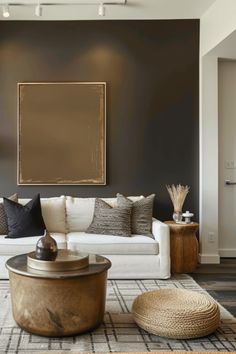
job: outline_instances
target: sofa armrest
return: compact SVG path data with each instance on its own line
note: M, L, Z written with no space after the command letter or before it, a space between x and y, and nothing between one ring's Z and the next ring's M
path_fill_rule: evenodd
M152 228L152 232L155 239L159 244L159 251L162 255L169 256L170 256L170 236L169 229L168 225L158 220L153 218Z
M170 275L170 237L169 226L158 220L154 218L153 219L152 228L152 232L155 239L158 242L159 246L160 266L165 274L168 274L168 278Z

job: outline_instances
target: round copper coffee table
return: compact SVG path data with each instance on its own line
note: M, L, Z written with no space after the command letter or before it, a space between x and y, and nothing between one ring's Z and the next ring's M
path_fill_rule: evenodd
M111 262L104 257L96 255L89 255L89 265L85 268L77 270L59 272L38 270L27 266L27 253L10 258L6 263L9 272L12 306L14 319L21 328L31 333L46 336L67 336L81 333L93 329L100 325L103 320L105 308L106 290L107 271L111 266Z

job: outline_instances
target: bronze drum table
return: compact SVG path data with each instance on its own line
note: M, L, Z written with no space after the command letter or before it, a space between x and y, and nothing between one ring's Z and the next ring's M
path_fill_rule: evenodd
M96 255L89 255L89 265L85 268L77 270L60 272L46 271L39 270L32 268L27 265L27 254L22 254L9 259L6 263L9 273L13 316L17 324L23 329L31 333L44 336L66 336L78 334L93 329L100 325L103 320L105 308L107 271L111 266L111 262L104 257Z

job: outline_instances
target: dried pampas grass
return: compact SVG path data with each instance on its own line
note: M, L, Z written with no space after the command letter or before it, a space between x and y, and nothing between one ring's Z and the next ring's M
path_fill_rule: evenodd
M176 186L172 184L171 186L167 185L166 187L170 196L171 199L174 207L174 211L178 213L182 212L182 208L186 197L190 189L190 187L188 186L184 186L180 185L180 184Z

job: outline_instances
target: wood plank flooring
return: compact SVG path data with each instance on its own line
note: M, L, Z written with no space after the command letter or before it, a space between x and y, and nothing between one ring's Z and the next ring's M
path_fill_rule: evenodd
M200 265L194 273L190 274L200 286L208 291L210 295L214 298L220 303L230 312L236 317L236 258L221 258L221 264L217 265Z

